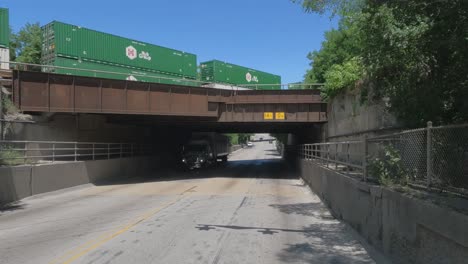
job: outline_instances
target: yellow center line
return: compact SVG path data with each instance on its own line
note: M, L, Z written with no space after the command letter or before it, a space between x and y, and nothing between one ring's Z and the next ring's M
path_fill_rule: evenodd
M50 262L50 264L60 263L65 264L69 264L73 262L91 251L93 251L107 242L131 229L140 223L148 219L156 214L162 210L176 203L185 197L186 194L191 192L196 186L190 188L179 194L179 197L169 202L164 204L157 208L144 214L137 218L129 224L122 227L117 230L100 236L96 239L91 240L79 246L73 250L66 253L62 256Z

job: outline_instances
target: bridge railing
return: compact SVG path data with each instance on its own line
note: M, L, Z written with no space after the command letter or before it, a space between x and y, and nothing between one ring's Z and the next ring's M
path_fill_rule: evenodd
M320 83L302 83L280 84L247 84L237 85L222 83L218 83L198 80L191 78L166 77L148 74L142 74L137 72L129 73L88 69L81 68L57 66L37 64L14 62L8 62L11 69L28 71L49 72L53 73L54 70L59 69L76 71L80 75L84 74L89 77L99 77L98 74L104 74L114 76L118 79L126 79L130 81L134 81L128 78L130 75L134 77L143 77L147 79L152 79L156 83L160 83L166 81L170 81L183 84L188 82L196 85L196 86L212 88L235 90L241 90L245 89L254 90L261 90L262 88L284 90L317 89L324 85Z
M3 165L9 166L14 165L47 163L61 161L72 161L89 160L108 159L149 155L152 149L147 145L134 143L118 143L96 142L77 142L55 141L22 141L0 140L0 166Z
M365 137L363 140L347 142L334 142L300 145L300 156L303 160L315 162L323 166L354 176L359 177L364 181L372 181L386 185L401 185L452 192L468 196L468 124L447 126L433 127L430 121L427 127L369 138Z
M363 141L348 141L344 142L333 142L310 144L301 145L300 152L300 157L305 160L309 161L313 161L323 166L337 170L344 171L346 174L361 177L363 176L365 162L363 154L363 148L364 146Z

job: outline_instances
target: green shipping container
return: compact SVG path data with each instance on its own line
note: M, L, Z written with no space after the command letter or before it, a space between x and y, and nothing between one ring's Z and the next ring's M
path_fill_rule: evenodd
M196 55L180 51L129 39L76 26L55 21L53 21L42 28L43 34L43 46L42 57L43 61L52 60L55 56L77 59L84 61L109 65L114 66L126 67L130 69L147 71L151 72L168 74L185 77L197 78L197 68Z
M160 74L152 72L141 71L129 69L124 67L114 66L73 59L60 57L57 57L45 63L47 65L70 68L77 68L75 69L50 68L45 71L61 74L83 76L122 80L130 80L135 81L159 83L190 86L197 86L198 83L194 80L186 79L178 79L176 76Z
M243 86L254 89L262 89L267 90L271 89L275 90L280 89L281 80L280 76L240 66L216 60L205 62L200 64L201 72L201 80L209 82L232 84L234 85Z
M10 31L9 30L9 10L5 8L0 8L0 47L3 48L9 48L10 45L9 40Z

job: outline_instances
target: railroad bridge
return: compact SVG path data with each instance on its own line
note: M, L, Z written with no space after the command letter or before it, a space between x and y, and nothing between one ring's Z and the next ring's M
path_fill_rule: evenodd
M14 104L21 110L27 112L86 113L119 115L123 118L139 118L135 115L171 120L225 124L255 123L259 124L313 124L327 122L326 105L321 99L319 91L310 89L296 90L231 90L141 82L117 80L29 71L14 70L11 75Z

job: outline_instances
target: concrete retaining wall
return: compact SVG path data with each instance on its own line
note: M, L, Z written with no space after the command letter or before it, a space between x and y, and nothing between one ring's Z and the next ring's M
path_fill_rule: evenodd
M330 141L345 141L362 139L365 133L366 134L371 137L376 136L382 133L388 133L392 130L387 130L379 132L379 130L394 127L400 127L395 117L389 113L383 101L377 102L360 103L361 99L360 94L353 91L347 91L335 97L328 103L328 114L327 112L328 121L322 131L322 139L326 140L326 139L331 137ZM343 134L349 134L348 136L344 136Z
M348 223L365 238L368 242L387 256L395 263L466 263L468 256L468 216L445 207L386 188L367 184L325 168L309 161L300 161L301 174L303 178L317 195L329 206L336 217Z
M104 160L59 163L43 165L10 167L0 167L0 204L12 202L29 196L76 186L89 183L93 183L110 179L120 179L139 176L143 176L147 174L159 164L157 157L136 157L132 158L128 158Z
M143 139L150 140L152 135L150 128L109 123L107 117L103 115L87 114L59 114L49 115L45 114L41 116L33 116L33 123L9 123L6 136L6 140L21 140L44 141L68 141L91 142L136 142Z

